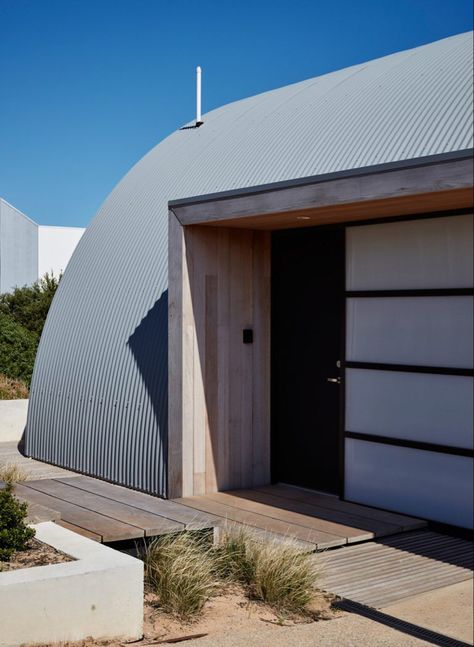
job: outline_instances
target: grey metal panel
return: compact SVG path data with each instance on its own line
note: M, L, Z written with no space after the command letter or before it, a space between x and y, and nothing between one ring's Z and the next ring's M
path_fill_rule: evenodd
M68 266L50 311L39 349L32 384L25 451L32 456L161 495L166 495L167 375L167 203L171 200L468 149L473 146L472 118L472 33L467 33L239 101L206 114L202 128L178 130L149 152L124 178L106 200L80 242Z
M0 293L11 291L14 287L32 284L38 277L38 225L7 202L0 198Z

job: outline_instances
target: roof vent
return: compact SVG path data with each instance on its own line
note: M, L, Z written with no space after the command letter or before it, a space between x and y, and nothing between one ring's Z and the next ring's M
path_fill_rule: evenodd
M203 124L201 112L201 67L197 65L196 72L196 119L195 126L198 127Z

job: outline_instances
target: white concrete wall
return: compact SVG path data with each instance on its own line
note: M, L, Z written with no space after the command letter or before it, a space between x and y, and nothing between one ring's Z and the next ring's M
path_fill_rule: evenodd
M50 522L35 525L37 539L73 557L76 561L0 573L0 647L18 647L25 644L44 644L51 645L68 641L78 641L90 637L98 640L116 638L124 642L141 639L143 628L143 562L135 558L90 540Z
M9 291L18 286L19 287L33 283L37 278L38 256L38 226L24 214L5 201L0 198L0 293Z
M72 227L42 226L38 226L38 276L41 277L47 272L49 273L53 272L56 277L65 270L71 256L85 230L84 228Z
M0 443L7 442L20 441L26 425L28 403L28 399L21 399L17 400L0 400Z

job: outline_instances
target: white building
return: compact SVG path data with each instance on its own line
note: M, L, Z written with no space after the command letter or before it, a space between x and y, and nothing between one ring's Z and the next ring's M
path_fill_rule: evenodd
M84 228L74 227L43 226L36 223L20 211L0 197L0 294L9 291L18 286L29 285L48 272L58 276L65 268L76 246L85 230Z

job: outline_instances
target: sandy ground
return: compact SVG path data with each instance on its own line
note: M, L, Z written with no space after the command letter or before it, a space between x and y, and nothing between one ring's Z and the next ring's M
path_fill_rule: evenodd
M215 638L207 637L183 643L183 647L342 647L433 647L433 643L423 641L354 614L344 614L339 617L328 621L290 627L277 627L271 631L267 628L256 631L247 631Z
M473 598L474 580L467 581L438 589L399 602L386 607L381 611L396 617L470 644L474 643L474 602Z
M84 641L73 643L63 643L60 647L124 647L128 644L138 647L175 643L190 647L421 647L433 644L365 617L331 609L331 598L321 595L317 597L312 606L313 618L281 618L265 605L248 601L241 591L236 588L208 601L202 616L194 622L183 623L160 610L153 595L147 594L145 602L145 634L143 640L131 643L120 641ZM382 609L384 613L472 645L472 580L414 597Z
M71 557L54 549L50 546L33 539L28 549L24 551L14 553L12 559L8 562L0 562L0 571L4 572L7 571L59 563L64 562L72 561Z
M301 624L312 625L323 623L331 618L338 617L343 613L331 608L332 597L319 593L309 607L309 616L291 618L280 616L267 606L261 603L249 601L239 587L230 587L225 593L212 598L207 603L203 613L196 621L184 622L160 610L156 596L147 592L145 597L144 634L143 640L130 643L119 641L100 641L88 640L77 642L61 643L61 647L121 647L128 644L140 647L169 643L168 641L184 640L183 645L199 644L207 637L212 645L219 645L227 636L251 633L257 635L264 629L272 634L277 633L284 627L295 627ZM188 639L196 635L196 640Z

